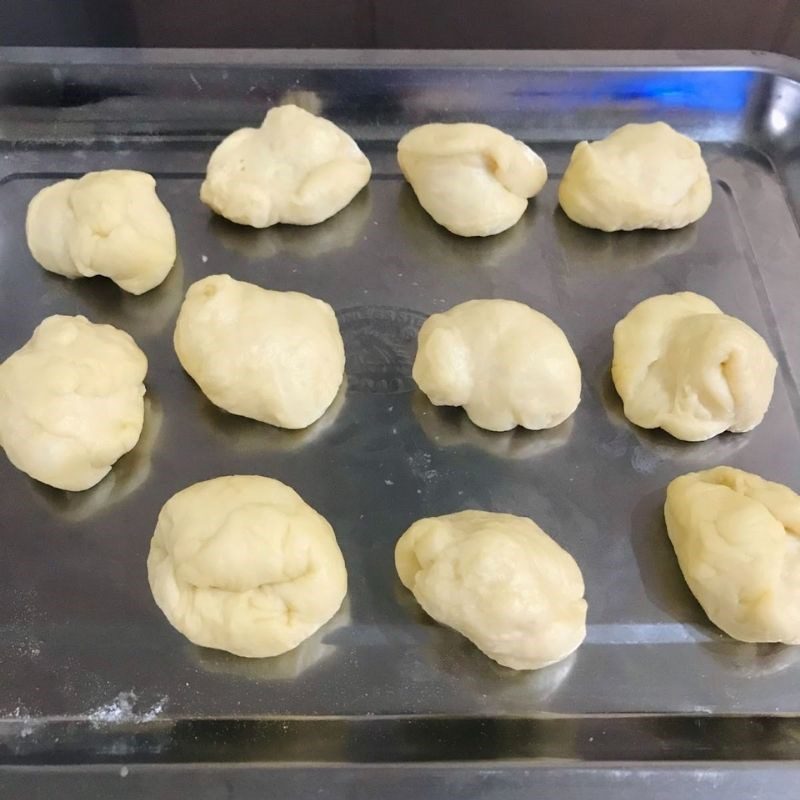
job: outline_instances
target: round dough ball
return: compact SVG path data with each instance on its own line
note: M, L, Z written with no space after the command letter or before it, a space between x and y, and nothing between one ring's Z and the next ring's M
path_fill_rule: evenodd
M772 397L777 363L763 338L742 321L726 315L709 299L689 291L652 297L638 304L615 326L612 378L624 405L625 416L636 425L649 429L661 427L675 437L687 441L704 441L725 431L742 432L751 430L762 421Z
M270 108L260 128L243 128L235 131L222 141L211 155L200 195L201 200L216 213L236 223L264 229L277 223L313 225L324 221L345 207L368 182L371 174L371 164L352 138L330 121L317 117L294 105Z
M528 200L541 190L547 179L547 169L541 158L524 143L488 125L471 123L441 124L422 125L405 134L399 142L397 154L399 166L423 207L435 221L455 234L463 236L488 236L502 232L517 223L527 208Z
M176 238L170 215L155 193L155 179L147 173L127 170L109 170L88 173L78 180L67 179L47 187L35 195L28 207L26 222L27 243L33 257L46 270L72 278L101 275L109 278L126 291L136 295L149 291L163 282L176 261Z
M236 475L217 478L194 484L171 497L160 511L147 562L149 583L156 602L172 625L194 643L253 658L279 655L294 648L320 628L337 612L347 592L347 574L332 526L291 488L276 480L259 476Z
M78 491L90 488L99 482L121 456L131 450L140 438L144 419L144 380L148 360L128 334L112 326L91 323L85 317L55 315L45 319L35 330L30 340L0 365L0 443L14 466L36 479L59 489Z
M735 639L748 642L778 642L800 645L800 496L784 485L767 481L756 475L725 466L687 474L672 480L667 490L665 516L668 533L687 584L712 622Z
M417 354L413 366L413 378L434 405L463 406L470 419L478 426L493 431L507 431L518 425L534 430L554 427L569 417L580 403L581 373L576 357L563 331L549 318L522 303L508 300L484 299L468 301L428 318L420 329Z
M226 275L211 275L190 286L178 317L174 337L174 346L180 362L211 402L229 412L285 428L305 428L320 418L333 401L343 380L345 359L344 345L333 309L322 300L297 292L271 291Z
M439 622L457 630L497 663L515 669L537 669L562 660L576 649L584 639L587 608L581 571L572 557L530 519L507 514L470 510L415 522L397 542L395 553L396 568L401 581L413 594L426 613Z
M633 230L642 228L675 229L691 224L703 216L710 206L712 195L710 178L698 144L662 122L647 124L626 124L602 140L593 142L582 141L575 148L559 187L559 201L564 212L574 221L584 226L605 231Z

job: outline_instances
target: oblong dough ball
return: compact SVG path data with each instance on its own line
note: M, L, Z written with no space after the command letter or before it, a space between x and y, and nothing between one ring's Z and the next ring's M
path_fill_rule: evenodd
M649 124L626 124L602 140L592 142L582 141L575 148L559 187L559 202L565 213L574 221L584 226L605 231L631 230L643 228L668 229L681 228L701 218L709 208L712 197L710 178L698 144L662 121Z
M27 243L33 257L43 268L70 278L101 276L108 277L124 290L136 295L149 291L163 282L176 261L176 238L170 215L156 194L154 177L146 173L128 170L108 170L88 173L78 180L68 179L47 187L35 195L28 207L26 222Z
M669 536L688 586L712 622L734 638L748 642L800 643L800 497L788 487L731 467L722 466L706 471L686 474L673 480L668 487L664 512Z
M345 207L368 182L371 174L370 162L350 136L331 122L293 105L270 108L260 128L242 128L232 133L219 144L210 157L200 195L201 200L216 213L236 223L264 229L277 223L313 225L324 221Z
M638 304L615 326L612 378L624 405L624 413L631 422L644 428L662 428L677 438L687 441L703 441L725 431L742 432L751 430L762 421L772 397L777 363L763 338L742 321L726 315L709 299L691 292L654 296Z
M470 419L478 426L492 431L506 431L518 425L534 430L554 427L569 417L579 405L581 388L581 372L575 355L563 331L548 317L522 303L508 300L484 299L468 301L428 318L420 329L412 375L419 387L435 405L463 406Z
M237 475L220 477L195 484L173 495L161 509L147 559L148 577L154 600L172 625L195 644L253 658L275 656L293 649L317 630L337 612L347 592L347 572L332 526L291 488L276 480L260 476Z
M400 579L431 618L460 632L491 658L503 665L515 669L537 669L562 660L576 649L585 637L586 604L582 574L573 558L530 519L508 514L470 510L417 521L400 537L395 550L395 564Z
M398 145L398 164L424 209L442 226L460 236L485 236L497 234L513 226L526 210L529 199L541 190L547 179L547 169L541 158L524 143L491 126L473 123L437 124L419 126L403 136Z
M325 301L297 292L272 291L225 275L213 275L190 285L178 317L174 337L174 346L180 362L211 402L229 412L286 428L304 428L318 419L332 403L343 380L345 359L344 346L334 311Z
M47 318L36 328L30 340L0 365L0 441L9 459L16 467L35 479L60 489L78 491L90 488L99 482L121 456L131 450L139 439L144 421L144 381L148 360L128 334L110 325L92 323L82 316L53 315Z

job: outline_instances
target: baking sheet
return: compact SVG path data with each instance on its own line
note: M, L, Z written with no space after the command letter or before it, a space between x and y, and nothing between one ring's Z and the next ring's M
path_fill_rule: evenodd
M800 648L736 643L711 626L682 580L661 519L665 485L678 474L724 463L800 488L798 411L800 244L794 214L798 96L794 62L742 57L724 67L676 56L664 67L624 55L569 60L569 55L443 57L402 55L306 54L64 54L7 51L0 65L0 93L6 113L0 124L0 357L20 347L43 316L78 313L128 330L149 357L147 423L141 442L98 487L75 496L35 483L0 458L0 762L14 764L219 760L342 762L510 759L634 760L730 757L719 742L748 732L736 760L797 757ZM151 599L144 562L158 510L170 495L195 481L230 473L263 473L291 485L333 524L347 563L350 589L342 611L313 638L283 657L252 661L193 646L169 626ZM474 507L531 516L575 557L583 570L589 604L587 640L571 659L536 673L516 673L495 665L459 635L428 620L395 577L393 543L413 520ZM324 418L305 432L281 431L213 408L182 371L172 349L172 327L189 283L218 271L274 289L305 291L329 301L337 311L347 350L347 386ZM755 431L690 445L628 424L610 381L611 330L635 303L655 293L696 290L763 334L780 363L769 415ZM582 402L574 417L552 432L493 434L474 428L461 411L432 408L410 381L417 329L428 314L479 296L520 299L551 317L566 331L584 372ZM328 116L355 136L373 164L373 180L345 211L314 229L245 230L212 216L197 198L205 164L214 144L229 130L259 121L267 106L289 98ZM124 167L152 172L176 226L180 261L163 286L138 299L100 279L70 282L38 269L24 246L24 214L30 197L49 182L93 170ZM703 220L683 231L604 234L573 225L557 208L556 187L575 141L627 122L663 119L701 140L713 181L714 202ZM491 122L526 140L547 162L551 179L515 228L483 242L454 238L427 217L398 173L393 154L398 135L416 123L457 118Z

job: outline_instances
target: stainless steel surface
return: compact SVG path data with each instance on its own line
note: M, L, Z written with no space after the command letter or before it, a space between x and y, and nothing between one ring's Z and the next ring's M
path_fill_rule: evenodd
M256 762L262 766L381 763L387 793L418 780L400 766L419 762L464 762L464 771L438 770L429 796L448 797L468 787L522 795L528 785L622 798L616 780L623 772L641 780L652 761L701 761L695 768L656 771L673 793L710 779L723 797L740 797L754 776L770 773L773 789L797 779L785 766L739 780L728 763L800 758L800 648L736 644L711 626L683 583L660 517L666 484L677 474L726 462L800 488L800 69L792 60L739 54L0 53L0 358L27 339L46 314L80 313L129 331L151 360L147 379L151 399L144 441L97 488L74 496L38 485L0 459L0 787L25 787L45 764ZM256 662L194 647L169 627L149 596L144 559L159 507L175 491L195 481L226 473L263 473L290 483L335 526L350 574L350 592L342 612L293 654ZM588 640L569 661L532 674L498 668L461 637L427 620L393 573L393 543L413 519L472 507L529 515L575 556L586 577ZM283 431L219 412L181 371L171 345L172 326L187 284L214 271L277 289L307 290L337 309L347 346L347 387L323 420L306 432ZM686 288L709 296L764 335L781 362L774 399L764 424L701 444L683 443L627 424L610 382L611 328L638 300ZM473 297L519 298L552 317L567 333L584 371L582 403L572 419L553 432L492 434L474 428L460 411L433 409L414 388L410 376L417 327L427 315ZM226 131L258 121L268 104L289 98L309 103L355 135L374 165L374 178L352 205L318 228L252 231L215 219L197 200L209 151ZM161 288L136 299L108 282L66 282L32 262L23 240L27 200L49 181L111 166L151 171L179 234L180 263ZM555 189L574 142L625 122L664 119L701 141L715 185L711 211L697 225L680 232L599 233L576 227L557 208ZM552 178L511 231L486 241L459 240L432 223L400 177L393 157L396 140L408 127L427 120L482 119L525 139L546 159ZM297 773L297 786L313 786L320 769Z

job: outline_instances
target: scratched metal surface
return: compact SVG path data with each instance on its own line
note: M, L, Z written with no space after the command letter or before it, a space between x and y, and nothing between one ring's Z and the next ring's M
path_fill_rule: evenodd
M200 54L7 51L0 60L0 358L20 347L43 316L75 312L126 329L148 355L148 419L141 442L96 489L73 495L36 484L0 457L0 760L7 765L95 761L182 760L171 750L185 721L333 719L330 741L302 724L302 749L258 749L257 761L371 761L357 733L365 719L395 750L380 720L439 721L442 736L460 736L455 721L541 720L555 714L573 724L548 750L494 746L489 757L637 760L641 739L627 733L625 714L651 714L654 742L680 741L659 719L760 719L800 714L800 648L736 644L709 624L681 578L661 517L665 486L677 474L725 462L800 488L797 375L800 364L800 244L795 217L800 100L792 61L764 57L637 55L487 54L448 57L368 54ZM170 627L151 599L144 562L158 510L172 493L198 480L231 473L263 473L290 484L333 524L347 562L351 589L342 611L306 644L280 658L251 661L192 646ZM572 659L537 673L515 673L495 665L461 637L425 618L394 575L393 543L414 519L476 507L531 516L575 557L584 572L589 606L587 640ZM225 414L210 405L180 368L170 343L177 309L190 282L219 271L274 289L302 290L329 301L337 311L347 347L347 386L324 418L306 432L288 432ZM765 422L752 432L689 445L627 424L609 378L612 325L643 297L686 289L704 294L763 334L780 362L774 398ZM563 326L584 371L582 402L573 418L551 432L492 434L475 429L460 411L435 409L415 390L410 375L417 328L428 314L480 296L527 301ZM216 141L233 128L257 122L268 105L288 98L310 106L353 132L374 165L374 179L346 210L317 228L245 230L213 217L197 199L204 166ZM36 190L58 178L115 166L152 171L177 229L180 261L163 286L138 299L99 279L72 283L38 269L26 249L23 228L26 205ZM558 210L555 190L576 139L602 135L619 123L663 118L701 140L715 187L710 213L688 230L607 235L576 227ZM548 163L551 179L515 228L487 241L456 239L428 219L397 172L393 148L400 133L415 124L436 119L489 121L528 141ZM417 738L397 750L396 761L420 761L429 741ZM608 723L596 729L579 723L598 714ZM600 752L594 739L609 736L617 744ZM751 737L753 758L770 733ZM777 744L778 759L798 754Z

